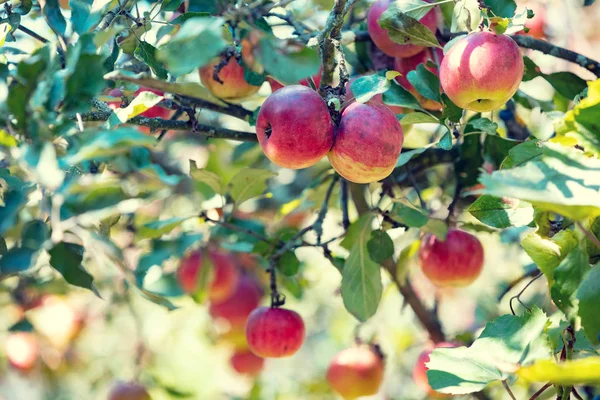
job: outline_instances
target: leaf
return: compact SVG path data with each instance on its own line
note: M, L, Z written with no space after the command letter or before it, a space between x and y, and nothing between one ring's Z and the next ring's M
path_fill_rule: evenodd
M482 11L479 8L479 0L457 0L454 5L451 26L451 32L456 33L454 32L474 31L480 23Z
M552 85L555 90L568 99L572 99L584 90L587 86L586 81L571 72L562 71L543 75L546 80Z
M409 44L428 47L441 47L434 34L430 29L416 19L402 13L394 7L388 7L388 9L383 13L378 21L379 26L387 31L390 39L394 42L400 44Z
M414 110L418 110L422 109L420 104L418 100L408 91L394 81L390 83L388 90L383 93L382 98L383 102L388 105L395 106L404 107L409 108Z
M18 273L29 269L35 262L35 257L37 250L24 247L14 247L4 254L0 259L0 272L2 275Z
M549 238L545 237L536 233L531 233L525 236L521 242L522 247L529 256L545 275L550 285L552 285L554 277L554 270L560 263L574 248L578 246L578 241L573 232L569 230L564 230Z
M539 359L550 357L551 352L547 340L540 340L544 333L548 320L545 314L539 308L534 308L531 312L520 316L506 315L499 317L488 323L481 334L470 347L448 348L438 348L433 351L428 364L427 378L432 389L443 393L456 394L463 394L472 393L483 389L491 382L504 380L510 377L513 371L519 367L528 365Z
M33 220L25 224L21 233L21 247L28 248L37 251L41 249L43 245L50 237L50 233L47 225L43 221L39 220Z
M552 211L575 220L580 220L594 214L600 213L600 160L589 158L579 151L551 143L544 143L540 158L518 167L496 171L489 175L481 175L480 182L485 186L484 193L499 197L517 198L531 203L535 206L548 211Z
M596 385L600 384L600 359L599 355L580 359L562 361L558 363L551 359L545 360L538 360L532 365L520 368L516 373L519 377L531 382L548 382L557 385L571 386L576 385Z
M237 206L254 197L261 195L267 188L267 180L279 174L263 169L244 168L237 173L231 180L229 184L229 193Z
M104 89L105 85L103 77L103 70L99 67L105 59L102 55L90 54L80 54L73 72L68 78L66 82L66 92L64 98L64 112L74 113L79 112L85 112L90 109L91 99L98 94Z
M566 113L564 119L563 123L568 134L578 133L578 139L587 150L595 150L598 155L600 152L600 129L597 123L597 117L600 112L600 79L592 82L588 82L588 93L587 97L583 99L571 110ZM564 135L566 132L559 132L557 128L557 135Z
M183 2L183 0L166 0L161 3L160 11L176 11Z
M95 9L92 8L93 0L69 0L69 4L71 8L71 20L74 31L80 35L87 32L99 22L102 16L101 10Z
M18 143L15 138L6 131L2 129L0 129L0 146L7 147L15 147L19 144Z
M126 108L116 108L110 118L107 122L107 127L112 128L126 122L132 118L137 116L152 108L165 98L164 97L153 92L149 91L143 91L136 96Z
M396 168L400 167L408 163L413 158L418 156L424 152L430 147L427 146L425 147L419 148L406 151L402 151L396 164Z
M448 98L446 94L442 94L441 97L443 107L442 116L443 119L446 119L452 122L458 123L462 117L463 113L463 109L457 106Z
M476 130L470 122L470 120L464 130L462 143L458 143L458 159L456 163L456 172L458 179L458 184L463 188L468 188L472 187L478 183L478 178L481 172L481 168L484 163L483 151L482 150L481 136L476 134L470 134Z
M390 81L386 77L379 74L372 74L358 78L351 83L351 90L355 100L360 103L365 103L375 96L386 92L390 87Z
M91 290L95 294L99 297L101 297L96 287L93 282L93 277L86 271L82 265L84 250L82 246L70 243L60 242L53 247L49 252L50 256L50 264L54 269L58 271L69 284Z
M380 230L375 230L371 232L371 237L367 243L367 247L371 260L379 264L385 260L393 256L394 252L394 244L392 240L388 234L384 231Z
M136 235L139 239L154 238L158 238L170 232L174 229L181 225L186 220L191 219L188 217L175 217L164 220L155 221L147 223L139 227L136 231Z
M408 80L421 95L428 99L440 102L441 101L440 92L440 81L437 75L428 70L423 63L420 63L415 70L408 72L407 77Z
M441 148L448 151L452 149L452 135L450 131L446 129L446 132L438 142L436 143L436 147Z
M161 63L156 60L156 54L157 50L154 46L142 40L140 40L134 53L134 57L139 60L147 64L156 76L161 79L167 79L168 72L163 67Z
M427 213L423 210L414 206L407 201L401 201L395 203L392 209L392 214L395 220L409 227L417 228L421 228L422 226L426 225L429 219Z
M427 223L421 228L422 232L426 233L430 233L437 237L438 239L445 240L448 232L449 228L445 221L437 219L430 218Z
M500 167L502 169L508 169L520 166L530 161L536 160L541 158L543 153L543 145L538 140L530 140L512 147L509 151L509 155L502 163Z
M482 223L492 227L502 229L514 226L526 226L530 224L533 218L534 211L532 205L523 201L505 198L500 198L488 195L483 195L468 207L467 211Z
M486 0L485 3L486 5L496 16L509 18L513 17L516 10L516 4L514 0Z
M296 84L301 80L318 73L320 66L320 58L316 48L294 46L287 41L279 39L274 36L267 36L260 41L258 57L265 70L277 80L285 84Z
M300 262L296 256L294 251L287 251L279 258L277 262L277 266L278 270L282 272L283 275L288 276L293 276L297 274L300 266Z
M574 316L574 311L577 311L574 300L578 288L584 276L590 269L587 256L579 247L574 247L554 270L554 281L550 289L550 293L553 300L557 307L570 319Z
M429 3L423 0L404 0L400 2L392 2L388 8L388 10L393 7L394 13L399 12L403 13L415 19L420 20L424 16L432 9L436 6L435 3Z
M190 174L193 179L198 182L205 184L211 188L215 193L219 194L223 194L223 187L221 179L218 175L211 171L204 169L198 169L194 161L190 161Z
M579 301L579 309L578 313L581 319L581 324L585 334L592 344L596 344L600 343L600 318L598 318L598 304L600 304L600 264L596 264L589 272L577 290L576 297Z
M497 135L498 124L492 121L487 118L479 118L474 120L470 120L469 123L476 131L480 131L492 135Z
M199 17L185 21L173 38L159 49L156 55L157 60L163 62L171 74L178 76L189 73L211 61L211 59L217 56L221 50L225 49L226 43L222 36L222 27L224 20L219 17Z
M400 122L403 127L415 124L426 123L439 123L439 120L435 117L431 115L420 112L415 112L404 115L400 121Z
M22 147L22 159L31 170L35 176L37 182L48 190L56 190L63 182L65 175L64 171L59 168L56 156L56 151L54 147L51 143L47 142L46 143L37 145L26 145Z
M169 22L173 25L180 25L184 23L186 21L191 18L202 17L209 17L211 14L207 12L187 12L185 13L180 15L176 18Z
M342 271L341 294L346 309L360 321L364 322L375 314L383 291L380 269L379 265L370 258L367 244L371 236L372 229L371 224L374 217L370 214L364 214L355 224L360 227L355 241L346 260Z
M48 24L52 29L56 33L61 36L64 36L66 31L66 22L64 17L61 12L58 0L46 0L45 4L42 9L42 12Z

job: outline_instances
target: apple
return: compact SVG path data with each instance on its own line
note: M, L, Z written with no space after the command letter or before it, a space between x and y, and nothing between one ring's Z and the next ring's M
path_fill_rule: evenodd
M491 32L483 31L469 34L458 40L446 54L440 65L440 79L442 88L449 98L459 107L478 112L485 112L494 110L505 104L516 92L522 80L524 69L524 62L518 46L515 41L506 35L498 35Z
M271 77L267 77L267 81L268 81L271 87L272 93L286 86L275 79ZM322 72L322 68L320 68L318 73L312 76L312 79L315 84L316 88L318 89L320 85L321 76ZM298 84L311 88L308 78L306 78L299 81Z
M221 62L221 58L218 57L213 59L210 63L201 68L199 72L202 84L215 96L225 100L234 101L243 99L257 93L260 88L247 82L244 77L244 67L240 65L235 57L231 57L225 66L219 72L218 76L222 83L214 79L214 68ZM245 60L250 58L248 56L251 52L251 46L242 44L242 56Z
M517 14L525 11L525 8L532 10L534 14L534 18L526 20L525 27L530 29L526 34L523 30L517 34L525 34L530 36L536 39L541 39L545 38L545 34L544 30L546 19L546 11L544 7L540 4L532 1L533 2L522 2L518 10L517 9Z
M247 341L250 349L255 355L265 358L278 358L291 356L297 352L303 343L305 334L305 329L303 321L299 314L291 310L282 308L260 307L253 311L248 318L245 329Z
M24 372L30 371L36 365L39 355L39 348L38 341L32 332L13 332L8 335L5 344L7 358L12 366Z
M137 383L133 382L119 382L112 388L109 394L108 400L151 400L151 398L145 387Z
M436 52L438 62L441 62L444 58L442 49L427 49L414 56L406 58L394 58L394 69L401 74L395 78L397 82L417 98L421 104L423 108L430 110L441 110L441 104L437 101L425 98L417 91L409 81L406 75L417 68L419 64L424 64L424 67L439 77L438 68L428 65L430 64L437 65L432 51Z
M181 288L188 294L195 294L200 290L201 278L200 273L205 262L208 261L212 264L214 273L211 281L208 287L208 297L210 301L217 302L223 301L231 296L237 285L240 275L235 263L233 256L212 249L204 251L195 251L190 253L182 259L176 275Z
M261 107L257 117L256 130L259 142L266 156L273 162L281 167L295 169L307 168L315 164L325 156L332 146L334 138L334 129L327 105L315 90L299 85L291 85L283 88L270 95Z
M331 388L338 393L345 399L353 399L358 397L375 395L378 392L383 380L384 374L384 361L382 355L368 346L362 345L343 350L336 355L332 361L328 369L326 378Z
M237 350L232 356L230 360L231 365L237 373L254 377L260 374L264 366L264 359L256 355L248 350Z
M365 183L376 182L390 175L394 168L400 154L404 138L403 130L394 113L386 106L375 102L359 103L355 102L349 105L342 113L340 124L337 130L335 142L327 157L336 171L347 180L357 183Z
M448 286L461 287L469 285L478 277L482 270L484 261L484 250L479 240L471 234L451 227L448 232L446 240L442 241L431 234L427 234L422 238L419 250L419 258L421 267L424 274L434 285L442 287Z
M230 325L232 330L243 329L250 314L255 308L259 306L262 295L262 290L255 279L248 275L242 275L239 279L236 289L230 297L223 301L219 302L211 302L209 309L210 315L214 318L226 320Z
M367 15L367 26L369 34L372 40L379 49L386 54L393 57L410 57L415 55L424 50L425 47L408 44L401 44L393 42L390 38L387 31L380 26L378 22L381 16L389 7L393 0L377 0L370 8ZM437 18L435 9L431 9L428 13L423 16L420 21L435 34L437 26ZM395 0L399 2L410 2L410 0Z
M441 393L433 390L429 384L428 379L426 373L428 369L426 365L430 360L430 355L435 348L444 347L456 347L454 343L441 342L423 351L419 356L413 370L413 379L417 386L425 392L426 392L429 397L440 398L446 397L450 397L450 395Z

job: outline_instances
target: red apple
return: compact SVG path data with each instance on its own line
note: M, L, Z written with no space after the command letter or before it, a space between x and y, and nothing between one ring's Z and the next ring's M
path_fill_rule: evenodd
M267 80L271 87L272 93L284 87L285 85L281 83L272 77L268 77ZM320 68L318 73L312 76L312 79L315 84L316 88L319 88L322 71L322 68ZM311 88L308 78L306 78L299 81L298 84Z
M263 104L258 114L256 126L256 130L259 142L266 156L274 163L285 168L298 169L310 167L319 161L330 149L333 143L334 129L327 105L317 92L304 86L298 85L291 85L283 88L270 95Z
M208 287L208 299L214 302L219 302L225 300L231 296L237 285L239 278L239 271L237 270L233 256L218 251L213 249L206 251L195 251L189 254L181 260L180 266L177 272L177 279L182 289L189 294L194 294L200 290L201 279L200 274L204 264L207 260L212 264L214 273L211 281Z
M478 112L485 112L494 110L505 104L516 92L522 80L524 69L524 62L518 46L515 41L506 35L499 35L486 31L472 33L458 40L449 50L441 63L440 70L440 79L443 90L454 103L459 107Z
M478 277L482 270L484 261L484 250L479 240L469 233L456 229L450 228L445 241L441 241L431 234L425 235L421 241L419 252L420 265L427 278L434 284L441 287L448 286L460 287L469 285Z
M256 355L248 350L237 350L232 356L230 360L231 365L235 371L240 374L247 375L253 377L259 375L262 370L264 366L264 359Z
M340 125L337 130L335 142L327 157L336 171L346 179L356 183L368 183L378 181L388 176L393 170L400 154L404 138L403 130L394 113L386 106L372 102L350 104L342 113Z
M252 312L248 318L246 325L246 336L249 347L252 352L258 356L265 358L278 358L291 356L296 353L303 343L305 334L305 329L303 321L299 314L291 310L281 308L259 307Z
M231 296L222 302L211 302L209 309L210 315L214 318L219 318L228 321L231 326L231 330L242 329L245 325L249 315L255 308L259 306L262 295L260 287L254 278L247 275L242 275L238 281L237 287Z
M8 334L5 344L7 358L12 366L22 371L29 371L36 365L39 355L39 347L38 342L33 333L27 332L16 332Z
M428 369L426 365L430 360L430 355L435 348L442 347L456 347L453 343L442 342L430 347L422 352L419 356L413 370L413 378L417 386L429 395L427 396L437 398L450 397L450 395L444 394L433 390L429 384L428 379L426 373Z
M327 372L327 380L332 389L341 395L344 399L353 399L358 397L375 395L378 392L384 377L384 362L381 354L372 350L369 346L359 346L346 349L338 353L332 361Z
M381 16L389 7L393 0L377 0L370 8L367 15L367 26L369 34L372 40L379 49L386 54L393 57L411 57L422 51L425 47L408 44L405 45L393 42L390 38L387 31L380 26L378 22ZM437 16L434 8L422 17L420 21L435 34L437 26ZM411 0L395 0L399 2L407 2Z
M544 30L546 19L546 11L544 7L540 4L532 1L533 2L522 2L517 12L518 13L525 11L525 8L532 10L534 14L534 18L526 20L525 27L530 29L527 34L523 30L517 34L526 34L536 39L542 39L546 36Z
M419 64L424 64L426 68L437 76L439 76L437 67L430 66L429 64L437 65L433 56L433 51L436 51L438 62L443 61L443 50L435 48L437 49L427 49L414 56L406 58L394 58L394 69L401 74L395 78L397 82L416 97L424 108L430 110L437 110L441 109L441 104L437 101L425 98L417 91L409 81L406 75L417 68Z
M120 382L115 385L111 390L109 395L108 400L151 400L151 398L145 387L137 383L133 382Z

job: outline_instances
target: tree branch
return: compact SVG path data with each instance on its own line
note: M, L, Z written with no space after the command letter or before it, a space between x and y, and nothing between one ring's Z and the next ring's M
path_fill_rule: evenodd
M177 96L186 105L208 110L223 114L247 121L253 114L253 112L244 108L243 107L231 104L227 104L226 106L221 106L202 99L185 96Z

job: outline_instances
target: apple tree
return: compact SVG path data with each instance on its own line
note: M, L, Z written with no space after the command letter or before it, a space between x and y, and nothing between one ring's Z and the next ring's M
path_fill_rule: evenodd
M106 359L107 372L86 374L84 393L111 399L217 398L182 386L161 368L160 344L143 336L143 328L157 311L165 320L187 309L206 316L200 336L226 351L230 368L251 383L231 398L347 398L377 395L398 399L452 396L481 399L596 398L600 390L600 62L558 44L549 13L561 8L599 15L595 0L574 0L567 4L505 0L122 0L4 0L0 23L0 282L3 312L5 373L16 370L31 382L42 382L44 398L82 398L70 389L63 370L90 370L98 352L75 357L87 331L103 334L112 326L118 341L136 340L126 368L118 370ZM294 367L293 390L279 386L276 371L283 365ZM129 335L114 315L124 308L132 312L137 333ZM211 362L207 360L190 380L211 385ZM74 295L88 305L75 311L68 299ZM401 345L397 319L412 339ZM54 317L40 323L39 311L50 309ZM20 397L17 389L1 389L0 393Z

